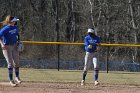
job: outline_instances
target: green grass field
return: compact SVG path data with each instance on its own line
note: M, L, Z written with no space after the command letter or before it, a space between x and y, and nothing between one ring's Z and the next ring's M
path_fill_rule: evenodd
M21 78L23 81L28 82L61 82L65 83L67 82L80 83L80 82L82 78L82 71L78 70L60 70L60 71L49 69L32 69L22 68L20 72ZM100 83L105 84L112 85L116 84L127 85L140 85L140 73L138 72L111 72L107 73L102 71L102 72L99 73L99 79ZM7 68L0 68L0 81L8 81L8 73ZM88 83L93 83L93 71L89 71L87 76L86 81Z

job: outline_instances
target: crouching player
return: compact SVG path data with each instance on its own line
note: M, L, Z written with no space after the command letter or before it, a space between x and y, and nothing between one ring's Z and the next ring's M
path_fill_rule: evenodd
M98 79L98 74L99 70L97 62L96 52L99 50L100 40L101 39L97 36L96 36L95 32L96 33L94 29L88 29L88 35L85 37L84 42L86 54L85 57L85 62L83 71L81 85L85 85L85 80L87 73L90 63L90 61L92 61L94 66L94 77L95 85L98 85L99 84Z

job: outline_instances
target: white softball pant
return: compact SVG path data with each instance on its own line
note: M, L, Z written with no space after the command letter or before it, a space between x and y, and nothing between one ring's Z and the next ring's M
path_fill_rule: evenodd
M19 67L19 52L17 50L17 44L13 44L15 45L6 45L6 49L1 50L3 51L3 54L7 62L8 66L8 68Z
M97 54L93 53L86 52L85 58L84 71L88 71L89 67L91 63L92 62L93 62L94 68L94 69L98 69L98 67L96 55Z

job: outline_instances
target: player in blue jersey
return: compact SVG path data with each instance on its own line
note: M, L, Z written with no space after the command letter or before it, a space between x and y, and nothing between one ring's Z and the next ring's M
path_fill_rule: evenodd
M85 37L84 42L86 54L85 57L85 61L83 73L82 78L81 85L85 85L85 80L89 66L90 66L90 61L92 61L94 65L94 77L95 85L96 85L100 84L98 82L98 74L99 70L97 62L97 58L96 55L97 57L96 53L99 49L100 41L100 37L97 36L95 30L93 29L88 29L88 35Z
M11 86L15 86L19 83L21 83L21 81L19 75L19 52L17 51L17 47L19 42L19 38L18 27L15 25L17 21L18 21L20 20L15 17L11 17L10 15L8 16L7 16L5 20L2 22L4 26L0 31L0 41L2 49L3 54L7 62L8 66L8 70L10 82ZM15 81L13 78L13 67L15 71Z

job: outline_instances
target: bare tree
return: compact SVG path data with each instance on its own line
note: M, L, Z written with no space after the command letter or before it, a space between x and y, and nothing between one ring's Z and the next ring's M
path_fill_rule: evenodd
M91 27L97 28L98 34L101 38L102 43L130 43L139 44L140 34L139 30L140 30L140 0L58 0L59 7L56 3L56 0L0 0L0 15L2 21L6 15L10 14L14 16L18 16L20 19L19 25L21 37L22 40L45 41L58 41L79 42L83 42L85 36L87 31L87 28ZM49 57L50 58L55 59L57 47L55 46L47 45L43 46L31 45L27 45L26 47L31 50L26 50L23 54L23 58L45 59ZM121 61L130 60L134 59L136 61L140 61L139 54L140 49L136 48L111 47L109 52L111 60L121 60ZM83 47L68 46L64 46L62 50L63 53L67 53L67 49L71 49L75 51L81 51L83 50ZM99 59L105 60L105 56L103 54L107 50L103 48L101 52L101 57L103 57ZM74 55L77 59L81 59L82 52L81 55ZM73 54L69 54L69 57L65 58L73 58ZM27 54L28 56L24 55ZM121 56L123 57L122 60Z

